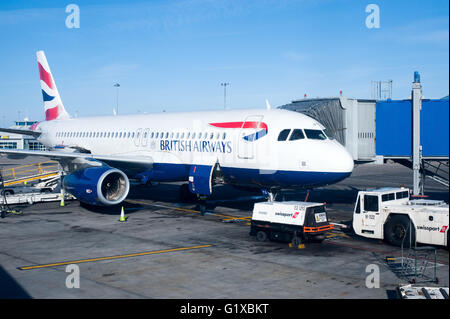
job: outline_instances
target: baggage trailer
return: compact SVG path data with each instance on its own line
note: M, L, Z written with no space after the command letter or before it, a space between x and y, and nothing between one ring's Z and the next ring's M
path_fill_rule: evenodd
M273 241L280 241L291 242L294 248L306 241L321 242L325 239L325 232L333 229L333 225L329 223L324 203L301 202L295 201L289 201L287 202L267 202L255 203L251 222L250 235L256 237L258 241L264 241L268 238Z
M410 190L406 188L382 188L374 190L362 191L358 192L352 223L353 229L357 235L369 238L384 239L391 244L397 246L413 246L417 243L447 246L448 248L449 205L442 201L423 199L410 199Z

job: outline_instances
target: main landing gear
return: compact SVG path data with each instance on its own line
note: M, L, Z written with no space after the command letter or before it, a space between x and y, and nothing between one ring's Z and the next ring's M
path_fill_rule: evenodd
M180 200L185 203L193 203L197 201L197 195L193 193L189 190L189 184L184 184L180 186L179 193Z
M268 201L271 202L275 201L276 198L279 192L279 189L270 189L262 188L261 191L263 195L264 196L265 196Z

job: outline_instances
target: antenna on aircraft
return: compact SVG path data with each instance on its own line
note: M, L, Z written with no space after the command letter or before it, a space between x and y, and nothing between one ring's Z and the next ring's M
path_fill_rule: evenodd
M117 115L119 106L119 90L120 84L118 83L116 83L112 86L116 87L116 112L115 110L114 115Z
M230 86L230 83L224 82L225 83L220 83L222 84L220 85L224 87L224 109L226 109L226 88L229 84Z
M269 103L268 99L266 99L265 101L266 103L266 107L268 111L269 109L270 111L271 107Z

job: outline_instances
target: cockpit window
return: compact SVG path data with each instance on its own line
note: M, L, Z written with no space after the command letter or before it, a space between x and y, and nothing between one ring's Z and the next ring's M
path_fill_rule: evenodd
M327 129L324 129L323 131L327 137L331 140L335 139L334 138L333 134Z
M289 135L289 134L291 130L289 129L285 129L281 131L278 137L278 141L285 141Z
M304 130L298 129L294 129L292 133L289 138L289 141L299 140L300 139L304 139L305 137L303 131Z
M308 139L323 140L327 139L326 138L326 135L320 130L308 129L304 129L305 133Z

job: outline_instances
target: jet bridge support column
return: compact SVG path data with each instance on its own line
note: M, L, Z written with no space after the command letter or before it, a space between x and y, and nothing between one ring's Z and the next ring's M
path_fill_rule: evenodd
M414 73L414 81L412 84L412 97L411 95L412 103L412 147L413 185L413 195L423 195L423 177L421 173L422 157L422 147L420 143L420 113L422 106L422 89L420 81L420 76L417 70Z

